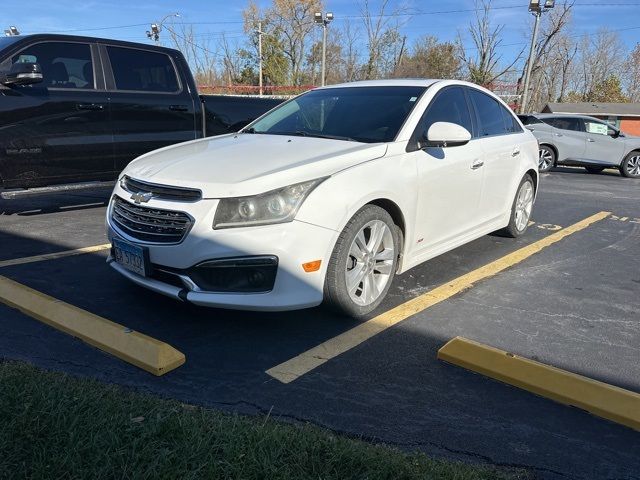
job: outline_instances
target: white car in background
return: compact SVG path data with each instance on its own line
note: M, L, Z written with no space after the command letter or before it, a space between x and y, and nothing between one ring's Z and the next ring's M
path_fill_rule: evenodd
M503 102L487 90L469 83L449 80L390 80L358 82L316 89L280 105L235 134L197 140L164 148L139 157L127 166L113 192L107 215L108 234L113 246L109 264L127 278L154 291L198 305L251 310L281 310L305 308L323 303L355 318L371 313L383 300L395 276L431 258L499 229L514 238L526 232L537 188L538 143Z
M530 114L518 116L527 128L533 132L540 144L539 155L539 172L545 172L557 165L582 166L590 173L600 173L606 168L617 168L624 177L640 178L640 137L626 135L610 124L596 118L582 115L558 114Z

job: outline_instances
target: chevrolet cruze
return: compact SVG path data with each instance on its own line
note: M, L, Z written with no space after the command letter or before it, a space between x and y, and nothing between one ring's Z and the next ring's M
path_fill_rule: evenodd
M131 162L118 179L107 213L108 234L113 246L108 263L126 278L158 293L198 305L251 310L283 310L325 305L356 318L371 313L386 296L394 277L434 257L496 230L514 238L526 232L537 190L538 142L503 102L487 90L470 83L448 80L390 80L358 82L315 89L280 105L237 133L197 140L153 151Z

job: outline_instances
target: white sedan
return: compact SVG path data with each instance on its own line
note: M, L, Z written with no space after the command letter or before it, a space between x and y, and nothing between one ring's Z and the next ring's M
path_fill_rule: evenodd
M252 310L286 310L325 305L355 318L371 313L385 297L395 275L486 234L499 230L514 238L526 232L537 189L538 142L499 98L475 84L450 80L389 80L358 82L315 89L278 106L237 133L192 141L151 152L130 163L117 182L107 213L108 234L113 246L108 262L117 271L134 282L162 294L199 305Z

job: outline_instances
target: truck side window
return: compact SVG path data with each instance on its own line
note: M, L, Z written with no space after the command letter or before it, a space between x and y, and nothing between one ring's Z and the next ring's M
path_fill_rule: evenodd
M50 88L81 89L95 89L94 80L93 65L90 47L89 44L65 42L43 42L28 47L11 58L12 63L26 62L39 64L43 73L43 86Z
M169 56L163 53L120 47L108 46L107 48L117 90L156 92L163 92L172 93L180 90L175 69Z

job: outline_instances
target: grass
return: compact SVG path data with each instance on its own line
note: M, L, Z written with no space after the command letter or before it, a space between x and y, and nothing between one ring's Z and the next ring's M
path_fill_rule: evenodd
M391 448L342 437L313 426L282 423L268 417L252 418L222 413L132 391L124 388L37 369L24 363L0 361L0 479L61 479L219 479L506 479L523 478L523 472L508 472L482 467L432 460L421 454L406 454Z

